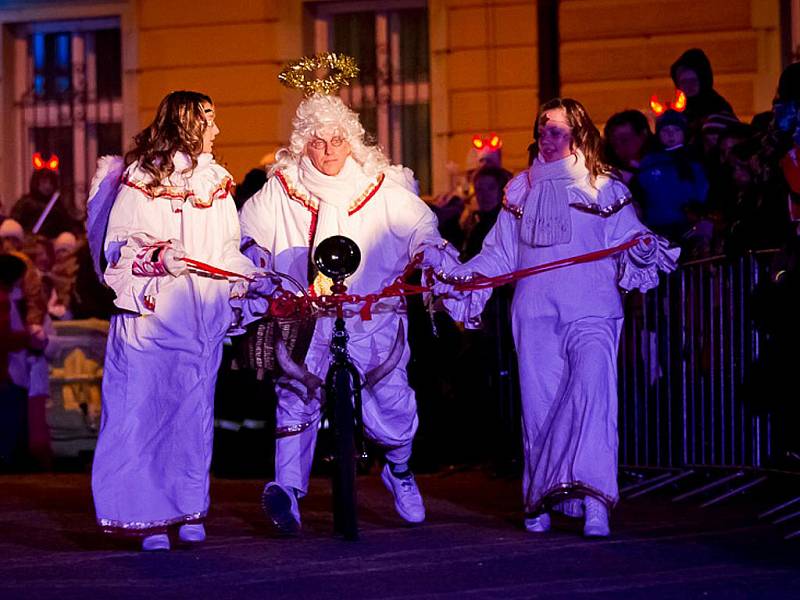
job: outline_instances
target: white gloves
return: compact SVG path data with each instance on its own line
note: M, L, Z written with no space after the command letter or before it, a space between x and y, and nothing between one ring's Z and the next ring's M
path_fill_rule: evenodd
M188 264L181 259L186 255L184 251L171 247L167 247L162 250L160 259L169 274L177 277L188 272Z
M249 237L244 237L241 242L240 251L254 263L258 267L264 269L272 269L272 256L270 252L256 243L254 239Z
M274 292L280 282L279 278L269 276L268 274L257 274L253 280L249 282L247 293L248 296L269 296Z

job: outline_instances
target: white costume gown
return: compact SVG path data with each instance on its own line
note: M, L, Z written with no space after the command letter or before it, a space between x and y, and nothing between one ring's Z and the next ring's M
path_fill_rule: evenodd
M178 240L189 257L232 271L249 274L258 270L239 251L240 235L236 208L229 192L233 179L208 153L199 156L197 166L188 178L177 173L190 164L186 155L175 154L176 171L154 197L142 185L149 178L133 165L126 169L109 217L104 247L108 263L103 279L116 292L116 305L124 311L112 317L107 345L102 390L102 423L92 471L92 485L98 522L105 531L139 533L204 517L209 505L209 470L212 447L214 390L224 337L233 317L229 302L234 288L241 294L243 286L233 286L226 280L191 274L150 277L133 275L132 268L144 234L157 241Z
M546 272L522 279L516 285L512 306L512 329L518 356L523 418L523 444L525 459L523 490L526 511L534 513L563 497L592 495L612 507L618 499L617 474L617 355L623 319L620 290L649 289L658 285L658 270L672 270L679 250L666 248L665 241L656 237L656 243L646 257L634 248L614 257ZM458 273L474 272L493 276L619 245L648 230L640 223L630 202L630 193L621 182L600 176L593 187L579 184L580 193L569 192L567 229L572 228L569 242L537 247L523 241L521 228L532 182L530 170L515 177L506 189L506 204L493 229L487 234L481 253L459 268ZM490 293L482 291L470 293L464 301L445 301L453 317L468 324L480 314Z
M377 292L394 281L416 254L431 245L440 247L444 244L438 232L436 217L423 201L401 184L395 166L375 177L369 177L352 158L348 159L337 177L327 177L316 171L315 177L334 190L341 189L340 199L316 197L303 185L301 168L295 166L278 171L241 209L240 218L243 237L249 237L272 254L275 271L286 273L301 282L307 282L310 253L323 238L337 234L352 238L360 248L362 259L358 270L345 281L349 293L362 294ZM387 458L394 463L405 463L410 457L413 438L418 424L414 391L408 385L406 367L410 355L407 341L402 357L396 368L372 389L362 391L363 420L366 436L387 449ZM276 481L306 494L320 417L319 391L309 404L304 403L305 387L283 376L277 383L278 405L277 412ZM371 320L362 320L357 313L358 306L346 307L351 313L347 320L350 357L362 374L385 360L392 346L400 319L408 332L404 303L399 297L381 301L373 308ZM324 379L330 362L329 347L334 319L333 315L319 317L306 360L307 369ZM318 275L313 287L317 293L326 289L323 275Z

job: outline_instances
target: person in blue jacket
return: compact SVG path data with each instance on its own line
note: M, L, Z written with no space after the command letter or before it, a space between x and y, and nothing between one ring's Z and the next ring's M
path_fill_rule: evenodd
M692 227L697 215L701 215L708 191L709 183L700 162L693 157L685 145L687 134L687 122L681 113L671 109L663 113L656 121L656 133L663 150L648 155L642 160L639 173L633 183L634 195L642 209L642 219L645 226L679 244Z

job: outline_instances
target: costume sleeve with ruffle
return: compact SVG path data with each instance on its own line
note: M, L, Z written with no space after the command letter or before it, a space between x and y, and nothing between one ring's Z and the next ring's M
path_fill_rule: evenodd
M627 292L636 289L645 292L658 286L659 282L659 271L667 273L675 270L680 252L680 248L672 247L666 239L655 234L640 222L632 205L624 201L631 196L628 188L620 181L608 179L600 190L598 201L604 207L621 207L608 217L610 221L608 230L607 247L613 247L624 243L636 237L646 236L653 241L649 244L642 242L619 254L617 258L618 270L618 286Z
M275 246L276 227L278 222L275 208L278 204L272 194L282 194L282 189L276 178L272 176L266 184L243 205L238 216L241 235L240 248L249 262L265 270L270 270L274 268L273 258L270 250ZM262 297L255 297L242 301L231 301L240 316L238 333L244 332L242 327L261 318L267 313L269 306L267 299Z
M157 220L158 214L155 210L148 211L146 205L147 199L140 190L123 185L117 196L110 213L105 239L105 255L107 266L104 272L104 281L116 294L115 305L122 309L142 314L152 313L154 306L153 301L163 283L159 279L169 276L155 251L157 242L162 241L161 228Z
M439 234L437 217L426 203L404 185L399 183L389 175L384 183L385 191L392 199L392 212L391 227L395 235L407 241L409 261L421 253L424 258L424 263L437 269L449 270L460 264L457 251ZM409 169L404 169L406 173L411 173Z

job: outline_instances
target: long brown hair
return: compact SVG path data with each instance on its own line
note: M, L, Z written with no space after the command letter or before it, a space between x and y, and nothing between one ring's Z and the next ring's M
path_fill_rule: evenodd
M538 153L539 129L539 118L546 111L560 108L564 109L569 124L572 130L572 137L574 141L574 149L580 150L584 155L587 168L590 174L590 179L593 184L599 175L608 175L611 171L610 166L604 161L602 153L602 139L599 131L592 121L588 113L582 104L576 100L569 98L556 98L543 104L540 109L534 127L534 142L529 149L533 159Z
M190 91L175 91L167 95L161 102L152 123L134 137L134 146L125 156L125 164L129 165L138 161L140 169L152 178L146 185L151 192L160 186L162 180L169 177L175 170L173 155L177 152L183 152L190 157L191 165L185 172L193 170L197 165L197 158L203 151L203 135L208 125L202 103L214 104L210 97L202 93Z

